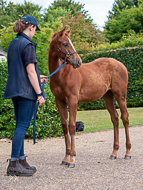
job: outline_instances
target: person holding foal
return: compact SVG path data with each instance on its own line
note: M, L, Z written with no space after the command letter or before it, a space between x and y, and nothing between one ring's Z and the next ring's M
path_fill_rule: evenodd
M15 114L16 122L13 139L12 140L12 144L11 159L9 160L9 164L7 170L7 175L26 176L32 176L36 171L36 167L31 166L27 163L26 158L24 154L24 141L25 135L30 125L35 108L37 99L39 102L39 106L43 105L45 102L41 89L41 83L44 79L46 83L48 81L45 75L40 77L38 67L36 55L36 43L32 42L31 40L35 33L35 31L40 30L37 22L35 18L29 15L27 15L22 17L20 21L16 21L13 27L13 31L17 33L17 35L10 43L8 50L8 77L4 95L3 99L12 99Z

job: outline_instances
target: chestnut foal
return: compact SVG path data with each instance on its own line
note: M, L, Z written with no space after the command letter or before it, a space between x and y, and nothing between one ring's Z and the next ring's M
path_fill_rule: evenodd
M129 123L126 102L126 98L128 79L128 73L126 67L120 62L112 58L100 58L96 60L89 63L83 64L81 59L75 50L73 45L69 38L70 30L66 32L66 27L60 31L54 34L50 43L49 52L49 58L48 62L49 66L49 72L51 73L57 69L62 63L61 59L65 59L68 64L50 78L50 87L52 92L55 97L56 105L59 111L61 119L62 127L64 133L65 139L66 151L64 159L62 161L62 165L67 165L72 168L75 167L75 159L76 155L75 146L75 138L76 128L75 126L77 110L77 102L85 102L94 101L102 97L104 99L106 107L111 116L111 120L113 124L114 128L114 140L113 151L110 157L112 159L116 159L119 146L119 128L118 130L119 123L118 114L115 108L113 99L115 98L120 108L121 114L121 118L123 122L125 128L126 138L126 151L125 158L130 160L131 156L130 150L131 146L129 135L129 131L128 127ZM68 116L67 105L69 110L69 123L68 120Z

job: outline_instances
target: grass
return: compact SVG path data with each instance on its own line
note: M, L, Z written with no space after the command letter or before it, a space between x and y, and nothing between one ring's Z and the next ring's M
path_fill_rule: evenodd
M82 132L91 132L104 130L113 129L113 125L111 121L110 116L107 110L91 110L87 111L79 111L77 112L77 116L76 121L82 121L84 124L84 131ZM143 125L143 107L140 107L136 108L128 108L129 118L129 127L134 126L136 126ZM121 119L119 119L119 128L120 128L124 127ZM119 113L119 118L121 117L120 110L121 109L117 109L118 115Z

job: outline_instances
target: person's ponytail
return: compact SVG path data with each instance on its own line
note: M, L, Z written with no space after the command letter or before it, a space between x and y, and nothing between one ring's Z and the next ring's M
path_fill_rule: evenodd
M14 23L13 30L14 32L19 33L23 32L29 25L28 23L27 25L24 19L20 20L22 21L18 20Z

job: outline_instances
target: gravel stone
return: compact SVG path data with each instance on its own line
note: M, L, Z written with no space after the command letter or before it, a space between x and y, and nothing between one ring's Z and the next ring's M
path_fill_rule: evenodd
M37 172L31 177L22 177L6 176L6 171L8 164L6 161L10 157L11 151L11 140L7 139L0 139L0 190L129 190L143 190L143 158L142 160L143 152L143 125L129 128L131 144L132 144L131 152L132 156L131 160L125 160L124 158L126 150L125 143L125 128L119 129L119 137L120 147L118 152L118 156L116 160L110 160L109 157L112 152L113 142L113 130L102 131L98 132L88 133L80 133L76 134L76 150L77 154L76 159L76 164L75 168L69 168L66 166L61 166L60 163L64 157L65 151L65 142L63 137L52 138L42 139L43 140L36 139L37 143L33 146L33 140L25 139L25 153L28 157L27 159L29 164L37 167Z

